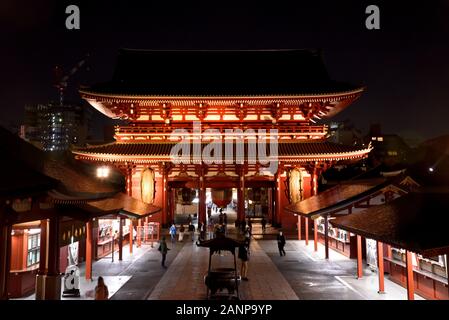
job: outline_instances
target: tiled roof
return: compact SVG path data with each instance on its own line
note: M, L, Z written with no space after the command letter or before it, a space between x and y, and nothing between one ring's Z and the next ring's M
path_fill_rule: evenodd
M160 96L246 96L304 94L337 93L352 91L360 88L360 86L334 81L329 77L320 51L316 50L183 50L176 51L158 50L138 50L122 49L119 54L112 80L81 90L86 93L121 95Z
M31 144L3 128L0 128L0 151L2 151L2 157L0 157L0 163L3 169L2 178L0 181L0 192L4 195L22 195L38 193L45 193L51 189L55 189L68 196L83 197L99 196L101 193L105 196L114 194L120 191L121 186L115 185L100 181L92 174L87 173L84 167L78 161L74 161L68 157L63 157L56 159L52 159L50 155L37 148Z
M433 256L447 253L449 248L449 234L446 229L449 224L449 193L409 193L387 204L372 207L366 210L329 220L334 227L346 230L359 235L386 243L399 248L405 249L428 256Z
M139 218L158 213L162 209L153 205L145 203L142 201L129 196L123 193L119 193L112 197L101 200L96 201L92 201L79 205L82 208L94 214L102 215L111 214L121 214L129 216L135 218Z
M177 144L174 142L147 142L139 143L133 142L129 143L125 142L117 142L108 144L96 146L91 146L74 150L74 153L79 155L104 156L130 156L153 157L169 157L171 149ZM280 142L278 145L278 155L281 157L316 156L334 155L351 153L365 150L365 148L338 144L326 141L308 142L294 141L296 142ZM245 143L245 155L247 155L249 145ZM267 144L267 155L270 155L269 144ZM223 145L223 154L225 154L225 148ZM189 148L192 152L193 147ZM207 145L203 144L202 148Z
M390 183L386 178L372 178L374 179L358 180L353 180L347 181L320 193L319 194L285 207L285 210L298 214L309 217L323 213L337 210L362 199L378 191Z

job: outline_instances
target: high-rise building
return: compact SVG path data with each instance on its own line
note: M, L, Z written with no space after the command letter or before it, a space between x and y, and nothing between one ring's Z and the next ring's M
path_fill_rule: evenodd
M45 104L29 105L25 106L25 114L24 123L21 127L20 132L21 137L37 146L45 151L63 151L68 149L72 145L83 146L88 137L89 133L92 112L80 105L66 105L62 106L51 103Z

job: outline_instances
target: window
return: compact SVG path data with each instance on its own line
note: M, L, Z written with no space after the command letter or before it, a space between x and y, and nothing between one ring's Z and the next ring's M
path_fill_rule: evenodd
M30 234L28 237L28 248L27 263L27 267L29 267L38 263L39 263L40 259L40 233L36 233L38 234Z

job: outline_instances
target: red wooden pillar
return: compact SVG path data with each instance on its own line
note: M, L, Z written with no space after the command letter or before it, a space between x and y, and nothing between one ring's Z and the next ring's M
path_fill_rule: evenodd
M245 177L244 168L242 164L239 168L239 184L237 196L237 209L238 213L237 217L238 221L244 221L245 219Z
M8 300L8 282L10 270L11 248L11 235L12 229L10 225L5 222L0 222L0 300Z
M86 224L86 255L85 272L85 276L86 280L92 280L92 257L93 249L92 251L93 246L92 227L92 222L90 219Z
M131 166L127 168L126 181L126 191L128 196L132 197L132 185L133 187L132 179L133 175L132 171L132 167Z
M406 250L406 272L407 288L407 292L408 300L414 300L414 278L413 271L412 258L412 254L410 251Z
M54 217L49 219L48 230L48 241L47 245L48 249L47 266L47 273L45 278L44 300L59 300L61 293L61 282L59 268L59 253L60 249L59 244L59 217Z
M298 240L302 240L301 223L301 215L298 214L298 220L297 224L298 232Z
M357 235L357 278L362 278L363 274L362 254L362 237L359 235Z
M167 171L164 164L163 168L162 169L162 184L160 190L161 188L162 195L162 223L165 224L170 224L171 222L168 217L168 205L167 186Z
M383 247L383 243L379 241L377 241L377 250L378 270L379 290L378 292L381 293L385 293L384 280L384 264Z
M272 212L273 208L272 206L273 202L272 199L272 190L270 187L268 190L268 216L267 220L270 221L272 221Z
M136 234L137 243L137 247L141 247L141 234L142 222L141 224L142 219L138 219L137 236Z
M277 225L281 219L280 217L281 215L281 171L279 168L275 178L276 180L276 184L275 203L275 219Z
M170 188L170 198L171 202L170 209L170 216L172 221L176 220L175 219L176 200L175 195L176 197L176 189L174 188Z
M318 177L316 165L318 163L315 163L311 177L311 192L312 196L314 196L318 194ZM318 240L317 223L316 219L313 220L314 236L314 251L317 251L318 249ZM328 259L328 254L326 256Z
M309 218L306 217L305 220L305 244L308 245L309 243Z
M47 272L47 231L48 219L43 219L45 220L41 220L40 227L41 231L40 238L40 257L39 268L36 276L35 293L35 300L44 300L44 279Z
M119 240L118 238L119 246L119 261L122 261L123 259L123 224L124 218L120 217L119 220Z
M329 226L328 217L326 214L325 219L325 259L329 259Z
M130 220L129 231L129 251L131 255L133 252L133 248L134 234L134 230L133 219L128 219Z
M198 209L199 213L199 217L198 222L204 224L206 223L206 217L207 213L206 206L206 194L205 179L205 175L204 168L202 167L200 168L199 187L199 205Z

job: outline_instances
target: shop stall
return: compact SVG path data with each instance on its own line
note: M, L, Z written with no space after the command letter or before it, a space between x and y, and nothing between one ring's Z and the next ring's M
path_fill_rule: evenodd
M384 273L389 273L389 279L407 288L408 299L413 300L415 293L427 299L449 299L447 256L449 252L449 237L446 228L449 222L447 212L449 208L449 194L444 192L430 193L422 191L410 193L383 205L372 207L360 212L345 216L339 217L330 221L334 227L356 234L358 241L358 253L361 246L358 239L365 238L376 242L375 253L379 279L379 292L384 292ZM362 259L358 254L357 263L358 277L361 277ZM434 221L440 222L436 225Z

